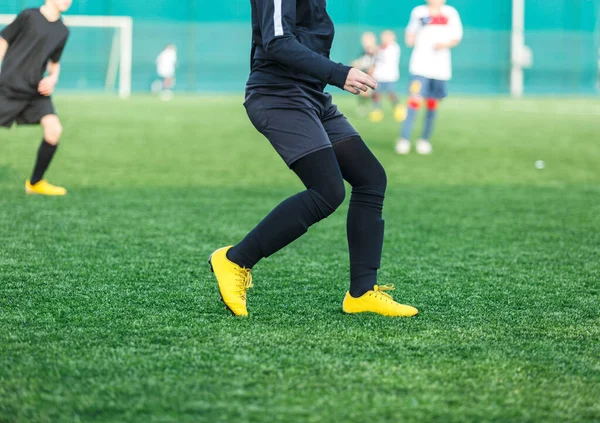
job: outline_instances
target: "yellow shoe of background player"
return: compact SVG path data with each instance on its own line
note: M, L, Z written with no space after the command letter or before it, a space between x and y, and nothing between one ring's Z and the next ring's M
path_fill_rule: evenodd
M395 302L391 296L383 291L390 291L394 289L394 285L382 286L375 285L373 290L369 291L360 297L356 298L352 297L348 291L343 302L343 312L351 314L369 312L392 317L411 317L418 314L418 310L411 306L405 305Z
M406 109L404 105L400 104L398 104L394 109L394 116L395 120L399 123L403 122L406 118Z
M246 294L248 289L252 287L252 278L250 269L246 269L237 265L229 260L226 255L231 246L216 250L209 258L209 263L211 270L216 276L222 300L230 311L237 316L248 316L246 304Z
M378 123L384 120L384 114L382 110L377 109L372 111L371 111L368 116L369 120L374 123Z
M45 180L41 180L35 184L32 185L28 179L25 185L26 194L34 194L52 196L63 196L67 194L67 190L65 188L53 185L49 183Z

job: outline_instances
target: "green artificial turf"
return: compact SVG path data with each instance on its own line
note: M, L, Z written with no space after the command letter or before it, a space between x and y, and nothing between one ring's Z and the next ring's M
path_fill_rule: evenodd
M450 99L442 105L431 157L393 155L398 130L389 113L386 121L376 126L357 116L352 98L341 96L340 105L388 170L389 186L384 214L387 232L380 280L396 284L395 298L420 308L420 316L410 319L342 315L341 304L349 279L345 231L345 206L285 250L261 262L254 270L255 287L249 293L249 319L232 318L219 301L216 284L205 263L213 249L236 242L278 202L303 188L268 144L249 124L239 97L180 97L166 104L148 96L121 101L111 97L60 96L57 101L66 132L47 179L70 189L66 198L25 197L24 188L40 138L39 128L14 128L0 133L0 421L223 422L600 422L600 108L596 100L564 100ZM536 160L545 160L546 169L535 169Z

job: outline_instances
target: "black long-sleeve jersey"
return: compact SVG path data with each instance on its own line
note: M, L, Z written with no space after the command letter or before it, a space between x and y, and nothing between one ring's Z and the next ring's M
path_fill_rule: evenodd
M248 87L302 85L322 92L328 83L343 89L350 67L329 60L330 51L334 37L334 25L326 10L326 0L251 0L252 12L252 44L251 72L247 85Z

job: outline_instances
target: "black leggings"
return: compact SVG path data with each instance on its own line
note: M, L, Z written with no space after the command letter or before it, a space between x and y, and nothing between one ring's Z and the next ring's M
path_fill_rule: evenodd
M377 282L377 271L379 267L383 244L384 222L382 218L383 204L387 181L384 169L360 137L355 136L336 143L333 148L329 148L312 153L292 164L291 168L303 182L307 189L283 201L240 242L228 252L228 258L239 265L251 269L261 258L270 256L304 234L310 226L332 214L343 203L345 196L344 179L353 187L347 219L347 233L350 257L351 295L357 297L372 289Z

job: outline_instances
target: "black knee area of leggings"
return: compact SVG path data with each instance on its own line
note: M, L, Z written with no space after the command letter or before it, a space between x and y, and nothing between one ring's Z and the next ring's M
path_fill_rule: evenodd
M353 192L364 192L384 196L387 186L387 176L383 167L364 142L360 136L353 136L340 141L334 144L334 150L343 175L353 188Z
M319 219L323 219L334 213L343 202L345 198L345 190L341 192L338 188L330 189L322 189L322 186L315 189L308 189L307 191L313 201L317 206L319 210Z
M311 199L316 207L317 213L316 218L321 219L325 218L332 214L344 201L346 193L344 183L333 149L327 148L311 154L299 160L292 164L291 168L303 182Z
M338 142L334 145L336 156L345 179L349 182L352 187L352 193L350 204L369 208L377 212L381 212L383 205L387 184L387 175L382 165L372 153L366 145L360 136L354 136Z
M269 256L283 248L304 234L309 227L332 214L342 203L345 197L345 187L337 159L332 148L327 148L310 154L292 164L291 168L300 178L307 189L283 201L266 216L243 240L228 251L227 256L230 260L246 268L251 268L261 259Z

